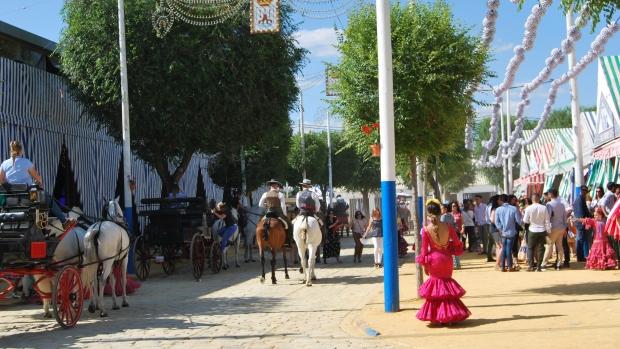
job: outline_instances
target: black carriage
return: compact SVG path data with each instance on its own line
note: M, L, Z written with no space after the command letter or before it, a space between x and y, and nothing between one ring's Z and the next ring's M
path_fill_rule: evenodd
M213 273L218 273L222 265L222 255L218 244L210 229L211 214L203 198L150 198L141 200L141 205L138 213L144 230L135 240L133 244L136 275L141 281L147 279L150 273L150 262L161 264L165 273L169 275L175 271L175 264L179 258L187 258L191 260L193 268L193 276L198 281L202 276L206 260Z
M65 328L74 327L81 315L84 297L84 288L80 277L79 266L73 265L68 265L62 261L54 262L52 258L57 245L62 239L64 234L59 237L52 236L47 229L48 217L48 207L45 194L38 186L16 185L3 184L0 188L0 283L6 286L0 290L0 299L4 298L14 290L17 280L24 276L29 275L37 277L41 280L55 277L55 283L51 293L43 292L38 286L38 281L33 286L34 290L44 299L51 299L54 315L58 323Z

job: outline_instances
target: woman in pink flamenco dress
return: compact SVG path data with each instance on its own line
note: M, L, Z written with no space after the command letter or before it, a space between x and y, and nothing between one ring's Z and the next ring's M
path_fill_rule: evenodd
M615 259L615 253L608 241L608 234L605 228L606 222L602 208L598 207L594 214L595 219L589 218L584 218L579 220L588 228L593 229L594 234L593 243L586 261L586 269L602 270L611 269L616 267L617 263Z
M416 259L417 263L422 264L426 273L430 277L420 286L419 295L426 300L416 316L419 320L429 321L433 324L449 324L462 321L468 318L471 313L460 299L467 292L452 278L453 266L452 255L461 255L463 251L462 243L451 226L439 221L441 213L440 202L435 199L427 201L427 209L429 222L422 230L422 247L420 255Z

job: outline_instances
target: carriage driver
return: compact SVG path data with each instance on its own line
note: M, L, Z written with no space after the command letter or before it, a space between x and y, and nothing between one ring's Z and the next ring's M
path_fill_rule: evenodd
M36 183L42 188L43 183L42 178L36 169L33 163L23 155L23 147L19 141L14 140L9 143L10 153L10 158L4 161L0 166L0 185L6 182L10 184L24 184L29 185ZM46 193L46 199L51 205L51 211L52 215L58 218L62 224L65 230L75 225L76 223L75 219L67 218L56 202L50 195Z
M270 186L270 190L262 195L259 201L259 207L265 208L265 215L270 217L277 218L283 223L287 231L285 245L290 246L292 239L293 231L293 226L286 215L287 210L286 208L285 195L279 190L283 187L281 183L273 179L265 183Z
M322 226L322 222L316 215L317 211L321 208L320 203L319 196L315 192L311 190L312 184L309 179L305 179L299 184L302 186L302 190L297 194L296 199L296 204L300 211L300 216L313 216Z

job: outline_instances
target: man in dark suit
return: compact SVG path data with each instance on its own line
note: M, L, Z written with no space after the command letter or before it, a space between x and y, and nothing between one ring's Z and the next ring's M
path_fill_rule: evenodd
M588 256L591 244L592 236L591 230L587 229L580 221L575 221L575 226L577 231L576 242L576 246L577 262L585 262ZM592 217L586 203L586 196L590 190L584 184L581 188L581 195L575 199L573 205L573 213L575 218L581 218Z

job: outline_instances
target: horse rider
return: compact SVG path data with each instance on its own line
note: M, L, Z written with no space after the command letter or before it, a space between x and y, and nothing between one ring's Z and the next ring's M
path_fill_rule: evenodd
M12 184L24 184L28 185L37 184L42 190L42 178L36 169L33 163L23 155L23 147L19 141L14 140L9 143L10 153L10 158L4 161L0 166L0 185L5 183ZM48 193L45 198L51 203L51 211L52 215L58 218L62 224L64 230L68 229L76 224L76 220L71 218L67 218L56 202Z
M315 192L311 190L312 186L312 182L308 179L304 179L303 181L299 183L303 189L296 195L296 204L300 211L300 216L313 216L322 226L321 220L315 215L319 210L321 206L319 196Z
M293 226L286 215L287 211L286 206L285 197L281 190L283 186L281 183L273 179L272 179L266 183L271 189L262 195L259 201L259 207L265 208L265 216L279 219L285 227L287 233L286 238L285 245L290 246L292 239L293 231Z
M220 219L224 221L224 227L218 233L222 238L220 242L221 251L224 252L225 249L235 232L238 228L236 219L232 213L230 208L224 202L218 203L213 211L213 215Z

